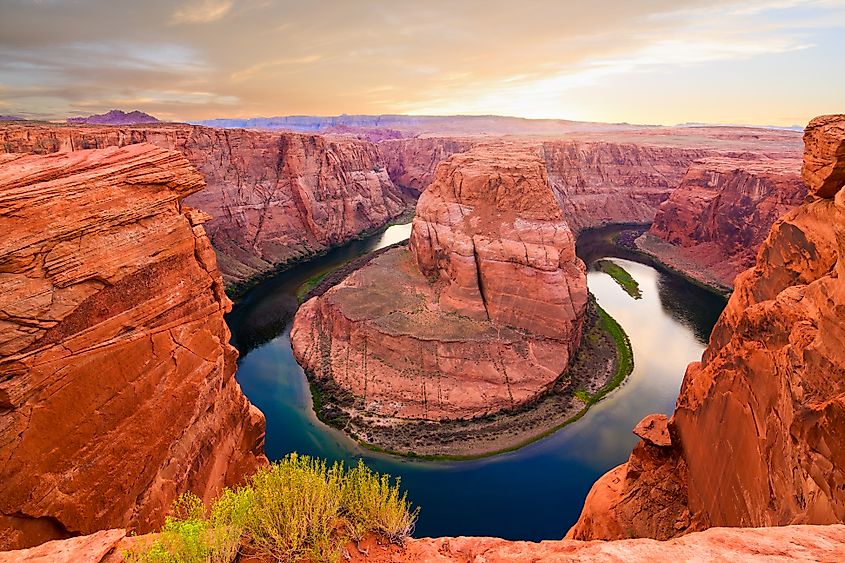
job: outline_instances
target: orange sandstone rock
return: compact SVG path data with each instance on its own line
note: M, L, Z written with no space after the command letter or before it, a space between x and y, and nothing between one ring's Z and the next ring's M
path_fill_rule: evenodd
M808 200L776 222L760 250L756 266L737 277L735 291L713 332L702 360L689 365L669 428L673 447L646 472L637 469L641 452L651 446L641 441L627 463L615 469L594 485L580 518L567 537L585 539L625 537L626 531L661 538L712 526L764 526L845 522L845 283L845 189L845 159L840 149L845 141L845 115L816 118L807 126L804 173L810 194ZM652 488L662 477L675 478L686 494ZM663 512L651 509L654 503L667 507ZM689 527L682 514L689 509Z
M226 282L242 282L267 273L275 268L347 241L366 231L382 225L405 210L406 205L383 165L376 145L363 141L291 133L217 129L183 124L165 124L153 126L107 127L85 126L66 127L19 125L0 128L0 148L8 152L47 153L128 145L143 142L182 152L204 177L208 187L191 195L185 202L210 214L206 229L214 247Z
M465 153L456 154L439 166L433 182L419 200L409 250L397 248L380 256L323 295L306 302L298 312L290 335L297 360L318 379L351 392L358 400L360 409L377 415L436 420L472 417L519 405L544 392L566 369L579 344L587 299L585 265L575 256L574 239L548 185L544 166L535 149L517 145L478 146Z
M213 251L201 224L208 216L182 206L181 199L203 188L203 179L178 152L143 145L42 156L6 156L0 163L0 434L0 546L8 548L118 526L147 531L160 524L174 497L188 489L209 500L225 485L237 483L263 463L264 416L246 400L234 378L236 351L228 344L229 333L222 316L232 306L225 295Z
M812 526L796 525L772 528L714 528L667 541L648 539L627 539L607 542L562 540L537 542L513 541L489 537L454 537L409 539L403 548L369 536L360 545L348 544L345 551L353 563L461 563L588 562L651 563L655 561L743 561L765 563L792 561L841 561L845 556L845 525ZM151 540L150 536L126 537L123 530L107 530L90 536L50 542L25 551L0 552L0 563L51 563L58 562L123 563L122 551Z
M678 187L660 207L648 234L638 241L638 245L670 265L698 279L730 288L737 274L754 265L757 251L775 221L788 211L799 205L808 192L799 175L800 160L790 158L772 159L746 158L711 157L692 164Z
M653 220L658 207L679 184L690 164L697 159L717 153L714 149L698 146L694 141L687 147L656 146L634 142L587 141L562 140L543 142L543 153L550 181L568 223L575 230L615 223L648 223Z

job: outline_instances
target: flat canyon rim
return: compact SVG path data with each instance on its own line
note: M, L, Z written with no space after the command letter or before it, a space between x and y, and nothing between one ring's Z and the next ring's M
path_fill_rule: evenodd
M289 339L290 321L297 305L296 289L322 270L396 241L397 226L363 241L356 241L354 250L344 247L274 278L247 295L228 318L234 341L241 351L237 376L245 393L267 416L266 453L273 460L293 451L348 463L360 457L374 469L400 477L410 499L422 507L416 536L465 535L492 535L512 539L542 540L562 537L578 516L585 497L597 477L626 459L637 439L630 431L644 415L654 412L671 413L687 363L700 357L708 336L725 300L680 278L633 261L614 258L638 283L644 298L635 301L606 273L589 271L587 284L599 303L628 332L634 353L635 368L625 385L592 408L581 419L550 436L513 452L475 461L437 462L404 459L368 451L339 431L316 420L307 379L292 355ZM628 255L608 242L617 228L586 232L579 237L579 248L591 248L591 259Z

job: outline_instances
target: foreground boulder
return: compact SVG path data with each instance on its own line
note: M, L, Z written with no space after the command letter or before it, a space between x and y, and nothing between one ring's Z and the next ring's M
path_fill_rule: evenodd
M692 164L680 184L660 206L650 230L637 241L638 246L674 268L711 285L731 290L736 275L754 265L757 251L777 219L801 203L808 191L800 176L801 162L799 158L760 158L744 154L743 157L711 157Z
M580 518L567 537L578 539L609 539L633 536L665 538L713 526L765 526L795 524L827 524L845 521L845 286L845 169L845 115L816 117L806 128L803 175L809 192L808 200L776 222L759 252L756 266L737 277L735 290L713 333L701 360L688 367L674 415L668 425L671 438L669 446L640 441L627 463L610 471L593 486Z
M42 156L0 155L0 421L0 547L20 547L109 527L130 527L144 532L161 524L175 496L188 490L210 499L225 485L233 485L267 461L263 455L264 416L246 400L234 378L236 356L222 315L230 309L211 245L201 225L209 216L183 206L179 200L205 187L203 179L178 152L143 145Z
M453 156L438 167L434 180L419 201L408 249L397 248L378 257L326 293L305 303L297 313L291 335L294 353L302 366L324 385L333 385L352 394L359 410L382 416L433 420L469 418L518 406L544 392L566 369L579 344L587 300L585 265L575 256L574 239L551 190L538 150L517 145L481 146Z
M647 539L628 539L609 542L564 540L535 542L513 541L489 537L457 537L409 539L403 547L378 542L370 536L358 545L349 544L344 551L349 556L338 559L364 563L455 563L478 562L494 563L615 561L651 563L657 561L735 561L769 563L776 561L841 561L845 556L845 525L829 525L825 526L790 526L774 528L716 528L667 541ZM124 553L148 540L146 536L130 537L122 529L113 529L78 538L50 542L24 551L0 552L0 563L78 563L121 563L125 561Z

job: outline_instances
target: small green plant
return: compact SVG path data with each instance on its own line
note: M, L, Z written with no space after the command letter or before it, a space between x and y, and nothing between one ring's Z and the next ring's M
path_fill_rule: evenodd
M197 496L189 493L178 497L157 539L137 546L123 555L131 563L227 563L235 560L242 548L250 555L282 561L338 561L343 544L350 539L360 541L366 534L376 533L400 545L413 531L419 509L414 509L400 490L399 481L372 471L361 461L349 471L340 462L328 466L325 461L294 453L255 474L249 484L235 489L225 489L208 510Z
M359 542L367 532L377 532L393 542L401 545L408 536L412 535L419 509L412 509L407 499L407 493L400 493L400 481L398 477L392 485L389 476L376 474L360 460L357 465L348 472L343 487L343 505L349 521L352 538Z
M625 292L635 299L642 299L642 294L638 282L631 276L629 272L614 262L607 260L600 260L595 264L599 270L610 275Z
M590 404L591 396L586 390L580 389L574 392L574 396L586 405L586 404Z

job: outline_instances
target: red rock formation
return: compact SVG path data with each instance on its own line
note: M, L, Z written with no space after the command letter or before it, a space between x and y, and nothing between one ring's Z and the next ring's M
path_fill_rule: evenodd
M596 541L587 542L566 540L537 542L514 541L485 537L427 538L408 540L404 547L379 542L367 537L360 546L350 545L346 549L352 562L381 563L423 562L430 563L463 563L474 562L497 563L602 561L651 563L655 561L736 561L768 563L787 560L810 561L838 561L845 558L845 525L791 526L772 528L716 528L663 542L650 539L629 539L610 542ZM0 553L0 563L75 563L81 561L93 563L121 563L125 560L121 553L127 549L149 540L149 536L127 537L124 530L114 529L78 538L49 542L30 550Z
M11 126L0 128L0 146L7 152L50 153L148 142L164 148L179 150L204 175L208 188L190 196L187 202L214 217L206 226L227 283L243 282L269 272L279 266L345 242L387 222L404 211L406 204L385 171L375 144L349 139L330 140L319 136L220 129L175 124L135 128L94 127Z
M694 163L689 169L680 185L660 207L648 234L638 241L639 246L671 266L705 282L729 288L738 273L754 265L757 250L776 220L803 200L807 191L799 175L800 159L761 159L714 157Z
M234 378L236 351L228 344L229 333L222 316L232 307L224 293L213 250L201 225L209 216L181 205L180 199L203 188L203 179L179 153L145 145L46 156L0 155L0 386L0 546L7 548L118 526L147 530L161 524L173 498L187 489L209 499L224 485L234 484L266 460L262 453L264 416L246 400Z
M291 335L294 353L304 367L322 381L330 381L358 397L363 409L377 415L428 419L469 418L522 404L546 390L566 369L579 343L587 299L585 268L574 252L574 239L557 206L536 150L514 145L481 146L450 158L438 167L435 180L419 200L411 237L411 252L400 248L381 255L320 297L308 301L297 313Z
M803 523L822 524L845 521L845 336L842 319L845 308L845 261L845 170L845 115L814 118L805 131L804 177L810 194L806 202L777 221L760 250L756 266L737 277L735 290L712 335L701 361L689 365L670 427L671 446L662 448L641 441L627 463L608 473L593 487L579 522L569 531L568 538L585 539L649 535L661 538L712 526L766 526ZM641 462L646 453L650 466ZM652 491L656 482L664 485Z
M576 230L586 227L595 227L613 223L648 223L652 221L659 205L680 182L690 164L695 160L715 152L711 149L695 147L679 148L630 143L561 140L543 143L543 151L550 182L555 191L568 223Z
M441 137L427 137L385 141L379 143L378 147L387 168L388 174L395 184L417 196L431 183L436 168L438 164L453 154L467 151L472 146L473 141Z

